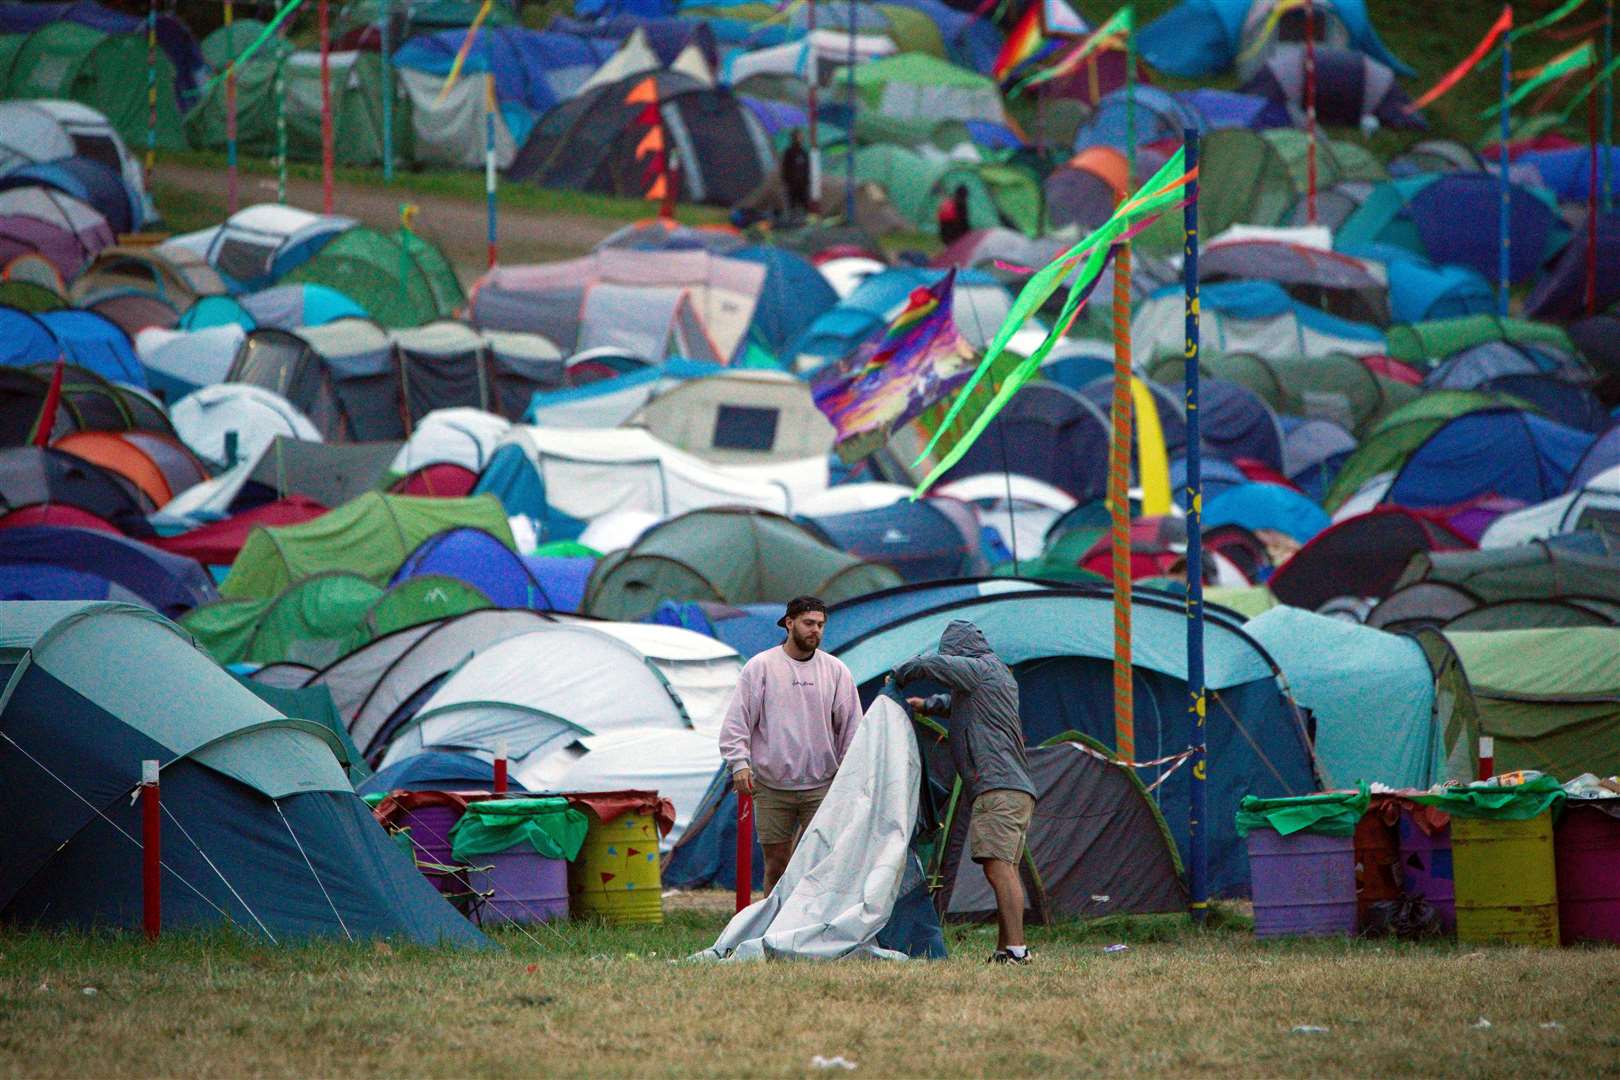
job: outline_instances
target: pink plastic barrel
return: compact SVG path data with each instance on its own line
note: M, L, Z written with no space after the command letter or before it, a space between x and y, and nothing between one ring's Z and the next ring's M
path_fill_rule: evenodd
M478 868L469 872L468 877L472 890L488 896L479 910L481 926L492 928L511 923L534 923L567 918L569 909L567 863L561 860L545 858L524 844L498 854L471 856L470 861Z
M1456 931L1455 888L1449 825L1432 834L1419 827L1408 813L1402 812L1399 821L1400 864L1404 879L1403 892L1426 899L1438 912L1442 926L1448 934Z
M1283 837L1271 829L1256 829L1247 838L1256 935L1260 937L1353 935L1357 925L1356 861L1353 836L1338 837L1299 832Z
M1571 800L1556 830L1554 842L1558 891L1558 908L1561 939L1565 945L1584 940L1620 942L1620 820L1598 809Z

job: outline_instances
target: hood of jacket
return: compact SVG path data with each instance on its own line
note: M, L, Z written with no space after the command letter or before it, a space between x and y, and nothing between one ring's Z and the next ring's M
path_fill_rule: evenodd
M940 639L939 652L945 655L980 657L993 655L993 651L983 633L974 623L964 620L953 620L943 631Z

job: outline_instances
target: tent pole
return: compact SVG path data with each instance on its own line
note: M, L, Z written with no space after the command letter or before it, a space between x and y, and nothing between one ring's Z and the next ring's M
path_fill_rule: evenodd
M1501 51L1500 96L1499 221L1498 315L1505 318L1509 312L1510 246L1511 198L1509 145L1511 136L1510 113L1510 95L1513 34L1511 28L1502 36ZM1512 20L1512 6L1508 5L1508 15L1510 28Z
M155 164L157 116L156 39L157 0L149 0L147 15L147 96L148 111L144 171L146 188L150 191L153 171Z
M334 144L330 68L329 0L319 0L318 11L321 93L321 120L323 213L330 214L334 213L333 184Z
M384 183L392 183L394 170L393 109L392 96L394 88L394 77L391 53L391 14L392 0L383 0L381 31L382 97L383 160Z
M1018 540L1016 532L1016 511L1013 490L1010 478L1010 463L1007 450L1005 428L997 428L1000 442L1009 522L1009 536L1013 565L1013 577L1019 576L1019 557Z
M223 11L223 17L226 34L227 52L229 56L226 78L226 131L227 153L227 200L228 214L234 215L240 207L239 187L237 126L237 81L234 44L234 6L231 0L225 0Z
M1304 100L1307 135L1307 201L1308 223L1313 226L1318 223L1317 200L1318 178L1317 143L1317 90L1316 53L1314 40L1315 28L1314 0L1305 0Z
M1185 503L1187 530L1187 672L1189 727L1193 752L1189 805L1189 891L1193 919L1202 923L1208 912L1208 884L1206 760L1202 556L1201 519L1202 508L1199 393L1200 375L1198 184L1196 178L1187 185L1184 215L1185 362L1184 380L1188 438ZM1191 174L1198 166L1199 135L1195 127L1184 130L1184 170Z
M1130 285L1131 281L1129 240L1115 245L1113 296L1114 358L1108 505L1111 518L1112 585L1114 596L1114 642L1113 675L1116 755L1124 761L1135 760L1135 745L1131 625L1132 621L1130 517L1129 487L1133 418ZM1133 189L1136 159L1135 76L1134 24L1127 32L1126 67L1126 122L1127 192Z
M161 928L161 817L159 779L159 761L152 759L141 761L141 777L140 789L143 817L143 920L145 934L148 940L157 940Z
M485 178L487 213L488 268L493 269L498 261L497 218L497 186L495 122L496 97L494 75L490 72L486 77L485 128Z
M857 57L856 40L857 32L857 9L855 0L850 0L849 10L848 52L846 70L846 92L849 105L848 128L846 135L846 191L845 206L846 224L855 225L855 136L857 106L856 97L855 68ZM819 75L819 60L812 70Z

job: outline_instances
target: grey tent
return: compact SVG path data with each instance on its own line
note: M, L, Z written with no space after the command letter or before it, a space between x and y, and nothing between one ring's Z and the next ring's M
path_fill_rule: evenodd
M195 521L217 519L289 496L304 496L326 507L335 507L382 486L401 444L397 442L353 443L319 443L278 435L257 453L243 458L233 467L210 480L189 488L162 509L165 519Z
M1116 763L1106 748L1076 732L1068 732L1027 751L1031 774L1039 793L1028 835L1023 869L1028 907L1040 918L1176 912L1186 910L1188 898L1175 845L1160 810L1136 774ZM993 916L997 906L983 872L965 855L972 810L966 802L955 798L944 825L945 840L937 878L944 884L935 899L943 918L980 919Z
M1426 126L1420 115L1406 110L1411 101L1396 81L1395 73L1386 65L1353 49L1321 48L1316 49L1316 109L1319 122L1331 125L1358 126L1370 119L1391 128L1422 128ZM1262 67L1241 87L1242 91L1285 104L1297 123L1304 119L1305 51L1302 45L1289 45L1276 47L1266 58Z

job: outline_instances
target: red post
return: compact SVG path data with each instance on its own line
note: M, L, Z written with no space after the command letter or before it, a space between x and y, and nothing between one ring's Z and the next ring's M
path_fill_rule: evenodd
M334 209L333 177L334 159L334 138L332 116L330 57L329 11L328 0L320 0L318 7L318 24L320 56L323 213L332 214Z
M142 765L141 793L143 810L143 902L145 935L151 941L158 937L161 925L161 818L159 784L158 780L159 764L157 760L143 760Z
M738 793L738 804L736 868L736 910L740 912L751 904L753 830L752 826L753 808L751 795Z
M503 742L497 749L497 753L494 761L493 792L497 794L506 794L508 790L508 769L507 746Z
M1482 735L1479 738L1479 766L1478 779L1483 781L1491 778L1494 774L1494 737Z

